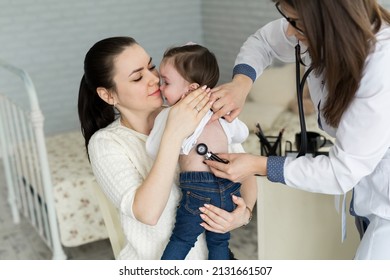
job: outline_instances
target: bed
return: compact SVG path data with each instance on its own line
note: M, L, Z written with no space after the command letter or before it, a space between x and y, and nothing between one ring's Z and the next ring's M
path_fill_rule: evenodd
M3 61L0 61L1 68L12 74L17 76L22 80L29 103L26 109L4 93L0 92L0 157L2 158L8 194L8 201L12 211L12 216L14 223L18 223L22 216L30 222L42 239L53 252L52 259L67 259L62 246L71 247L78 246L95 241L108 238L107 232L94 190L97 185L85 153L83 138L80 131L72 131L46 137L44 133L44 117L40 109L38 99L34 85L27 72Z

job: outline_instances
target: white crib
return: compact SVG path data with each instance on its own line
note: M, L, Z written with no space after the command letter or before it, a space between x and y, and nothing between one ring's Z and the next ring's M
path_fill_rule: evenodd
M23 81L29 101L29 108L25 109L0 91L0 156L2 156L8 192L8 201L11 208L14 223L20 223L20 214L28 219L53 253L52 259L67 259L62 246L77 246L94 241L107 238L108 236L93 188L97 186L85 153L81 131L70 132L45 138L44 131L44 117L40 109L35 87L27 72L0 60L0 66L9 72L18 76Z

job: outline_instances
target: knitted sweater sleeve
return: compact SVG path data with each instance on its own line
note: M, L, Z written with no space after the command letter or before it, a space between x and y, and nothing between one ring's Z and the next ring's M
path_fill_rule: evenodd
M137 138L129 138L125 141L116 135L113 135L108 132L104 131L96 133L91 139L88 147L92 169L98 183L104 192L117 208L124 214L135 219L132 209L134 199L137 188L142 184L151 164L151 159L146 154L144 143Z

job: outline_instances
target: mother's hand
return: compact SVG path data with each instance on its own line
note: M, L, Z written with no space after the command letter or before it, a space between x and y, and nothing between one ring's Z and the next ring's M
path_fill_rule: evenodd
M205 204L205 206L200 208L201 213L202 211L201 218L205 221L201 223L201 226L205 228L206 230L217 233L225 233L240 227L247 224L251 216L251 213L247 207L245 201L241 197L232 196L233 201L237 206L233 212L228 212L222 209L217 207L210 204Z
M169 116L167 123L167 128L171 128L176 133L180 133L184 138L191 134L195 129L202 119L210 109L212 104L210 101L210 89L205 86L199 88L188 94L179 101L174 105L172 107L170 111Z

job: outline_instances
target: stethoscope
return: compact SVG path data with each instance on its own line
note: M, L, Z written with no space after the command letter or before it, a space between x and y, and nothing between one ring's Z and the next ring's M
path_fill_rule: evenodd
M206 160L211 160L216 161L227 164L229 163L229 161L221 158L219 157L215 154L208 150L207 144L201 143L196 146L196 152L200 155L204 156Z
M298 153L297 157L305 155L307 151L307 134L305 120L303 105L303 91L306 80L308 76L313 69L312 64L304 74L301 81L300 74L300 64L307 66L303 62L300 55L301 54L300 49L299 40L295 48L295 52L296 74L296 80L298 109L299 115L301 134L301 144Z
M297 157L305 155L307 151L307 134L305 120L303 105L303 92L304 86L308 76L313 69L312 64L304 74L301 81L300 74L300 64L307 66L303 62L300 55L300 48L299 41L295 47L296 79L297 97L299 117L300 122L301 136L301 144L298 153ZM197 145L196 150L199 155L203 155L208 160L212 160L220 162L227 164L229 161L222 159L215 154L208 150L207 144L201 143Z

